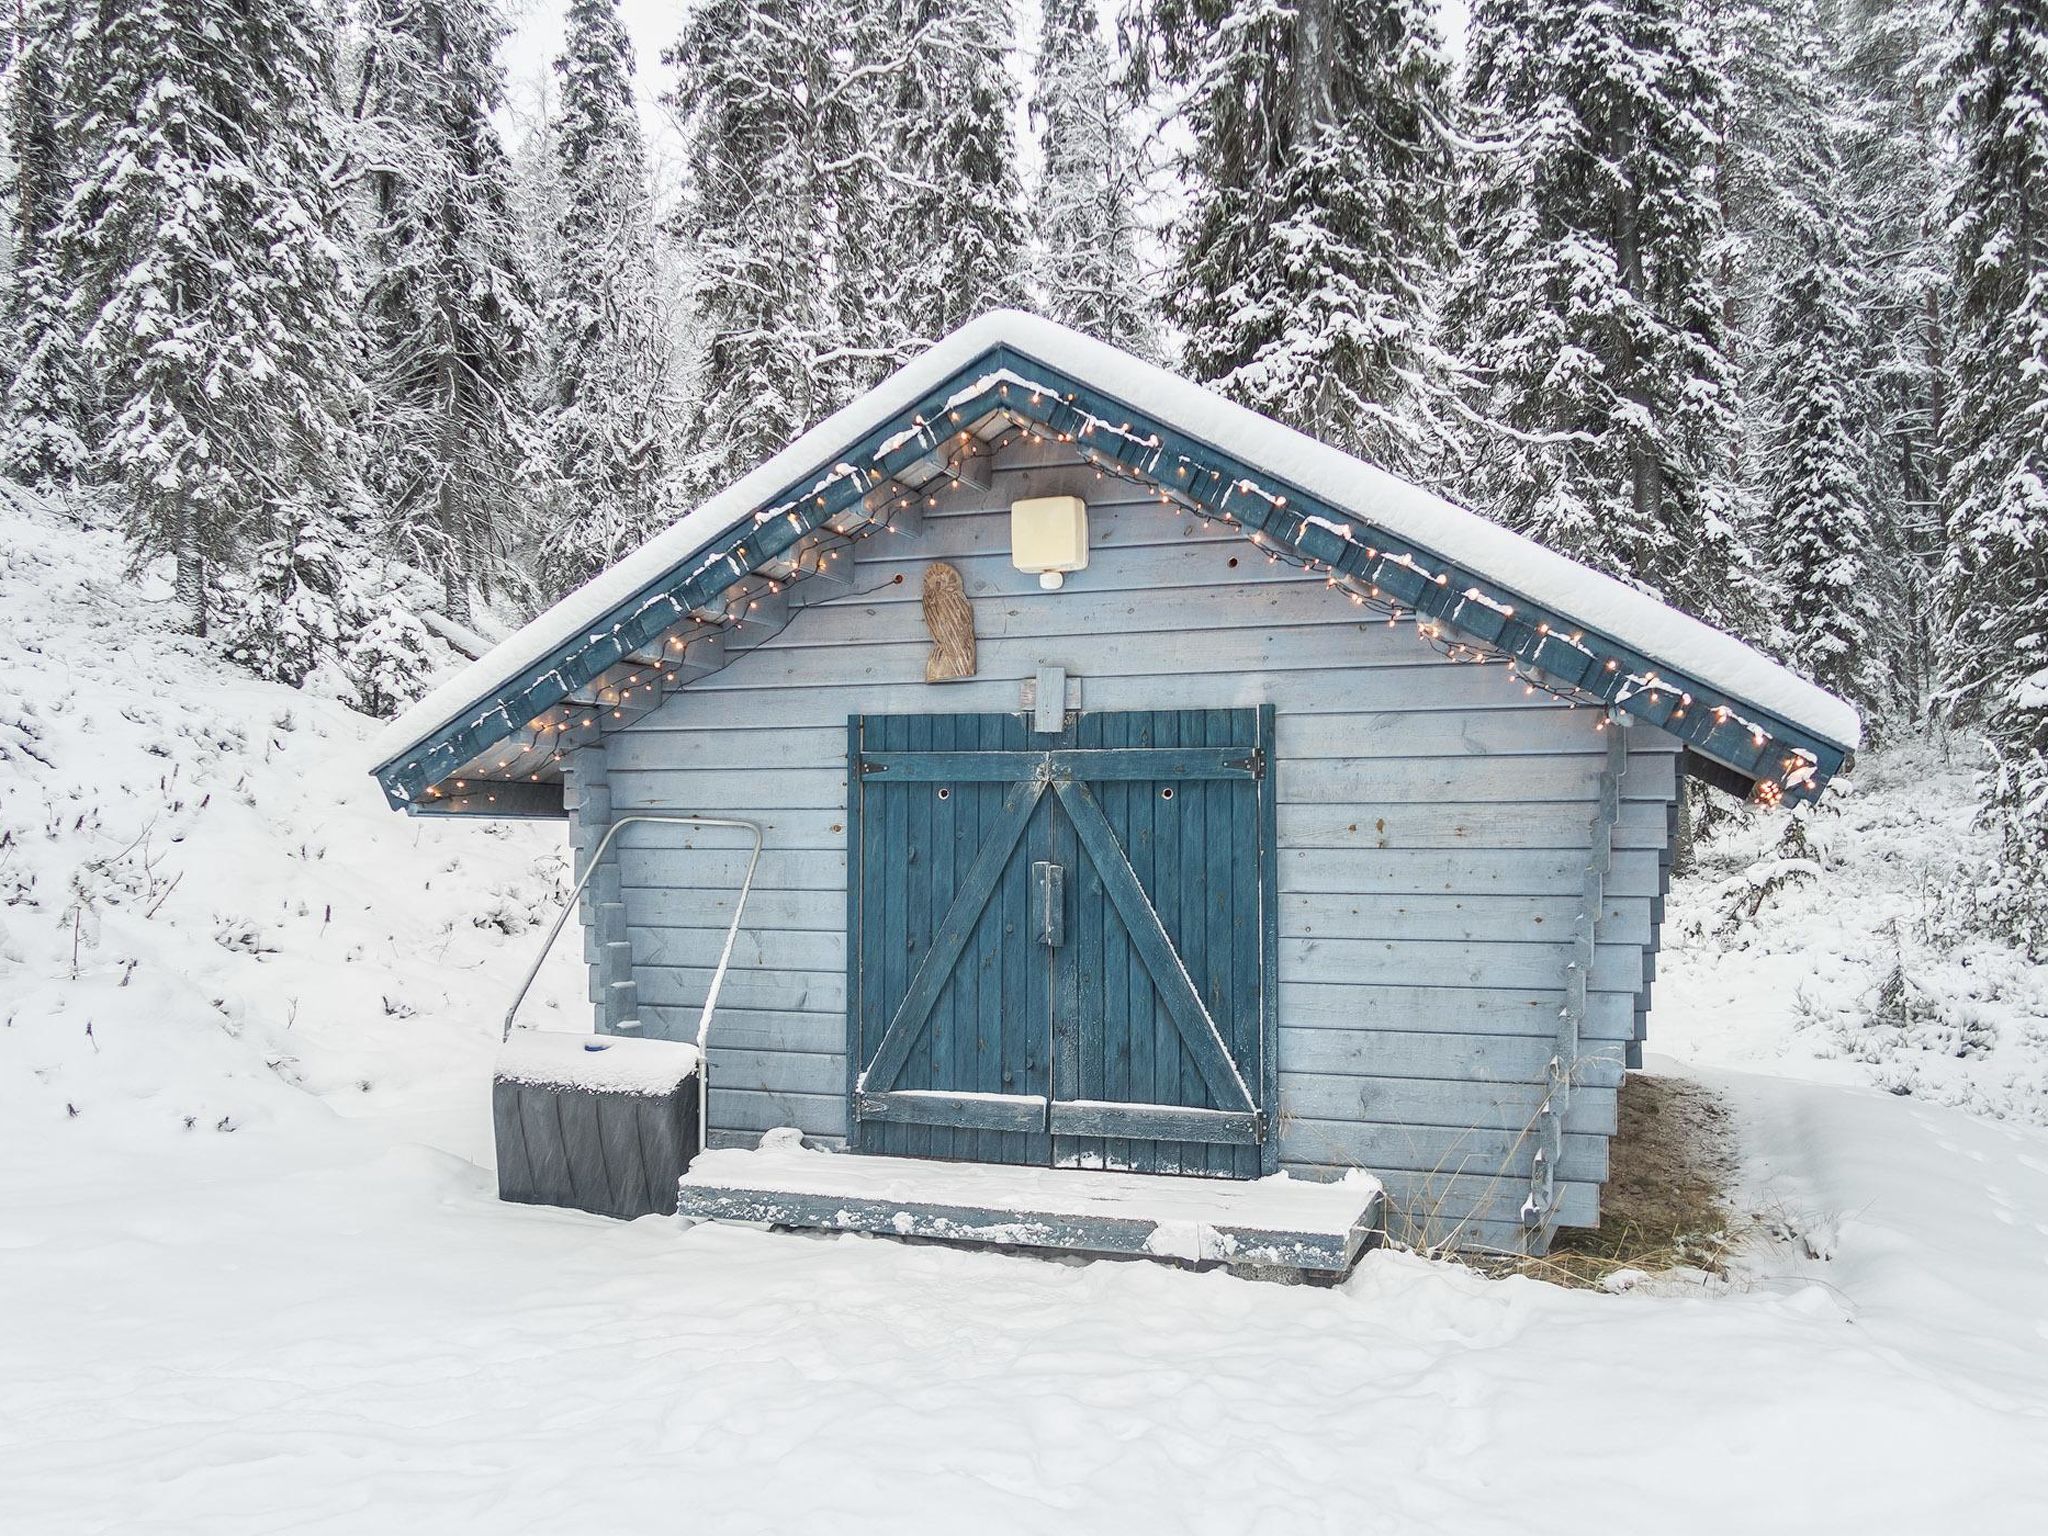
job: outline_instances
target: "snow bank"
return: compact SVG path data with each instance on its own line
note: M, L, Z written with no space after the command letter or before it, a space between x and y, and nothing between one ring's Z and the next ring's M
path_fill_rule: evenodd
M575 639L807 476L825 475L849 446L885 425L994 348L1004 346L1141 409L1158 421L1254 465L1427 551L1452 561L1648 656L1849 749L1861 743L1861 721L1851 706L1720 631L1377 468L1243 408L1187 380L1041 317L997 310L965 325L520 630L422 699L375 739L374 763L390 762L563 645Z
M1970 894L1995 854L1996 832L1977 823L1976 753L1959 742L1951 750L1911 744L1866 754L1852 785L1840 780L1817 807L1796 812L1745 812L1697 848L1698 872L1674 885L1668 905L1649 1044L1697 1062L1880 1087L1888 1093L2048 1126L2048 970L1980 931Z
M164 570L128 578L126 549L114 530L81 527L52 507L0 495L0 1136L50 1138L53 1149L113 1136L148 1146L354 1117L419 1129L471 1157L488 1155L490 1077L504 1006L566 891L570 870L559 827L515 823L448 825L393 819L359 762L374 724L332 700L252 680L176 628L183 617ZM581 957L565 946L544 971L529 1003L534 1020L577 1029L590 1019Z

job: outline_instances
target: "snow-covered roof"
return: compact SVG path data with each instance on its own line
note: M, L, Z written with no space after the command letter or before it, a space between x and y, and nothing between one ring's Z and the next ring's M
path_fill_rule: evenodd
M974 380L976 367L995 357L1024 362L1127 406L1132 414L1244 464L1353 519L1385 540L1425 552L1700 685L1845 752L1860 744L1861 724L1855 709L1734 637L1409 482L1225 399L1206 388L1041 317L1004 309L985 315L960 328L444 682L382 731L373 745L380 772L498 699L506 689L585 639L595 641L648 594L769 507L787 505L845 474L844 458L893 424L907 429L917 408L950 382Z

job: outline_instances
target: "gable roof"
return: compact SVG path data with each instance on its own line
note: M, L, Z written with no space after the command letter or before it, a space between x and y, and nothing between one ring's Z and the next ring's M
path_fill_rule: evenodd
M1509 657L1531 674L1660 725L1741 777L1774 784L1792 798L1810 797L1861 741L1855 709L1729 635L1416 486L1109 346L1034 315L998 310L962 327L447 680L384 729L373 744L377 775L393 805L415 807L430 788L588 686L753 573L783 560L811 535L878 524L913 468L945 453L957 426L999 414L1071 440L1091 461L1155 484L1167 498L1240 524L1252 539L1329 570L1332 578Z

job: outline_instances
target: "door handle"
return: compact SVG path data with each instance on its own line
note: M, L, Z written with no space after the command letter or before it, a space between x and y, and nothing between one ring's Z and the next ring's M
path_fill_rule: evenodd
M1056 948L1064 943L1064 869L1062 865L1047 861L1035 861L1032 866L1033 883L1038 902L1038 940L1049 947Z

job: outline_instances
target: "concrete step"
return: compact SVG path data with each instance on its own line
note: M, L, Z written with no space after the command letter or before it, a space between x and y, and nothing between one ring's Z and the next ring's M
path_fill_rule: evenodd
M865 1232L969 1244L1056 1250L1106 1256L1137 1256L1199 1265L1218 1264L1249 1270L1337 1276L1346 1272L1381 1229L1382 1193L1379 1182L1357 1171L1330 1184L1281 1175L1246 1181L881 1157L805 1150L794 1132L770 1132L759 1150L714 1150L699 1155L681 1181L677 1214L688 1218L737 1221L791 1228Z

